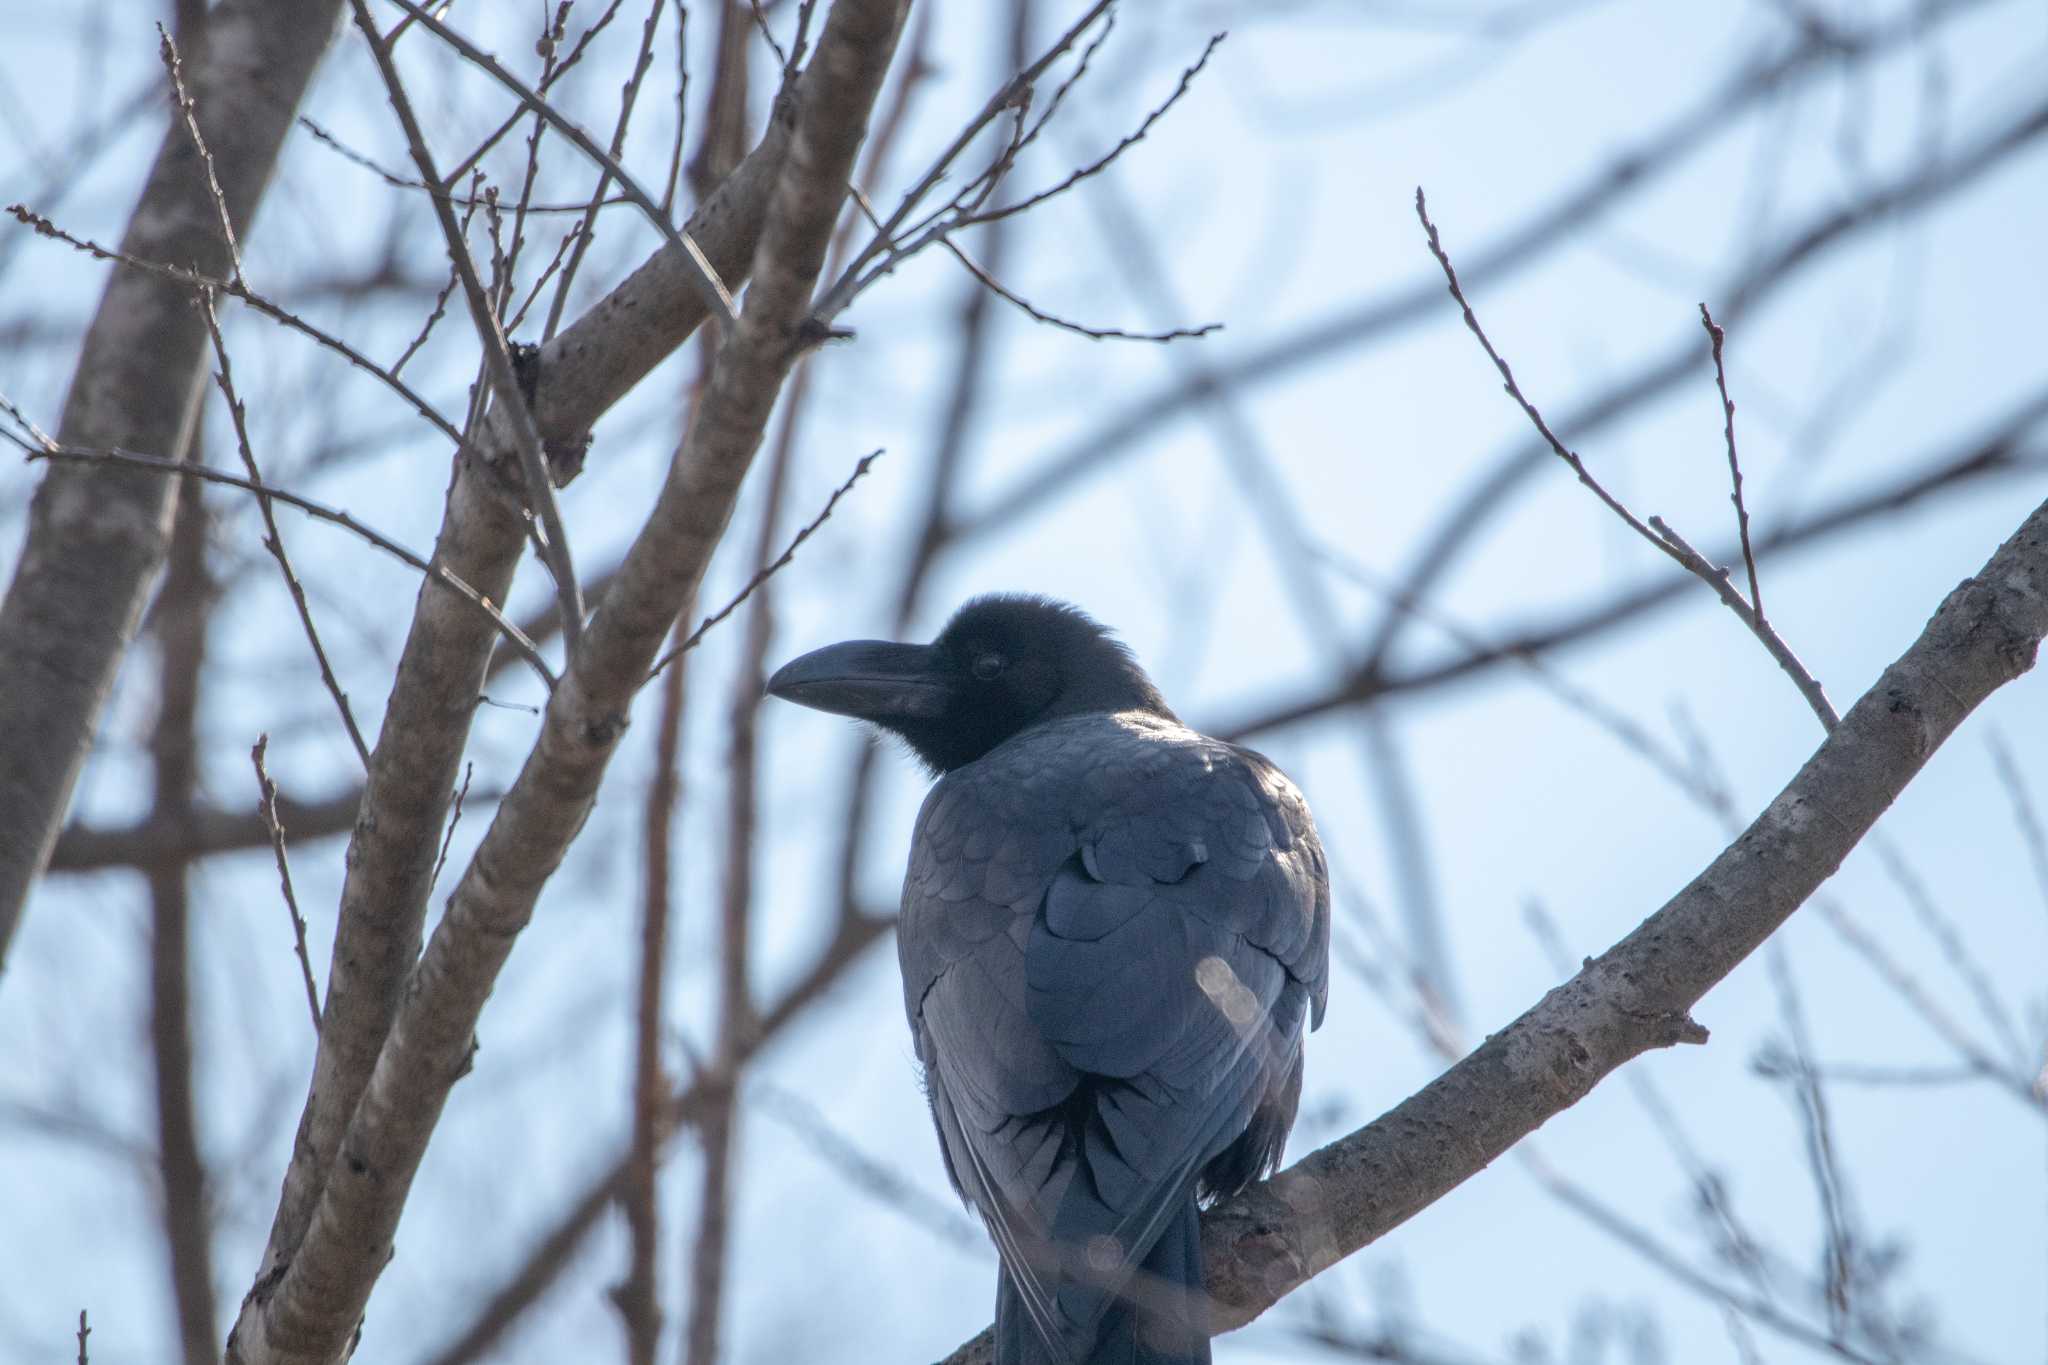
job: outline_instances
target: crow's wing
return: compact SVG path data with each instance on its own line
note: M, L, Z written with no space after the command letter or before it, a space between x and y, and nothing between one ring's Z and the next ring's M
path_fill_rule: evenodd
M921 812L905 893L900 939L906 998L949 1168L962 1193L984 1214L1029 1314L1050 1344L1083 1340L1204 1169L1294 1076L1306 1015L1321 1015L1327 974L1328 881L1311 822L1297 792L1266 760L1166 723L1129 715L1074 718L1028 732L941 781Z

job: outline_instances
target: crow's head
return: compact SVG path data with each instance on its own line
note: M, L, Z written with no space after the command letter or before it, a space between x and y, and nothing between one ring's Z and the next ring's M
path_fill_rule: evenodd
M767 682L769 694L817 709L869 721L901 736L931 770L943 773L970 763L1026 728L1063 716L1136 710L1172 720L1174 715L1128 650L1099 623L1070 605L1033 595L992 595L969 601L929 646L856 640L820 649L786 664Z

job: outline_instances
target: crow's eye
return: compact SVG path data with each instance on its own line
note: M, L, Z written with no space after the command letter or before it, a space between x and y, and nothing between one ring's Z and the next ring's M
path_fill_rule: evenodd
M974 677L982 681L992 681L1002 673L1008 662L1003 655L993 652L985 652L976 656L971 665L971 671Z

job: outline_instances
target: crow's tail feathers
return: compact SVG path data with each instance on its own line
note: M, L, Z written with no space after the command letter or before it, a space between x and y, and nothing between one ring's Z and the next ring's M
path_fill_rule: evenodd
M1203 1291L1199 1209L1191 1196L1166 1225L1154 1246L1138 1266L1129 1291L1111 1304L1091 1332L1076 1328L1060 1348L1046 1341L1033 1322L1019 1291L1007 1269L999 1273L994 1332L994 1365L1210 1365L1208 1306Z
M1209 1317L1201 1257L1200 1213L1191 1194L1167 1223L1154 1246L1140 1264L1130 1297L1118 1299L1104 1316L1089 1365L1210 1365Z

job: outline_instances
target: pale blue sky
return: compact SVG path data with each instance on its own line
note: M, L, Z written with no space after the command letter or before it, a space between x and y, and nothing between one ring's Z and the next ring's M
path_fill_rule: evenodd
M1784 50L1798 6L1606 4L1487 42L1435 5L1134 6L1019 185L1050 182L1136 124L1216 27L1234 29L1186 100L1086 199L1057 201L1013 245L1005 281L1045 308L1105 326L1224 322L1222 334L1170 349L1081 339L1001 313L997 366L961 493L978 510L1200 364L1224 372L1359 304L1437 278L1411 204L1416 185L1461 264L1709 94L1748 53ZM1830 74L1713 133L1699 154L1472 300L1528 392L1555 420L1679 346L1695 355L1681 383L1577 444L1618 495L1715 548L1733 531L1717 402L1696 313L1768 245L1935 155L1955 156L2039 100L2048 26L2038 4L1841 5L1811 7L1851 29L1967 10L1868 69ZM1757 533L1918 469L2041 390L2043 153L2032 144L1929 215L1876 224L1730 325L1728 371ZM638 826L653 724L641 725L485 1015L478 1071L454 1093L370 1316L360 1359L420 1359L623 1133ZM1721 827L1621 744L1513 668L1386 710L1413 779L1469 1040L1505 1024L1558 979L1524 919L1540 901L1576 955L1603 949L1685 883L1725 843ZM1210 413L1192 406L1154 423L1067 493L939 562L914 628L926 635L969 593L1023 587L1073 599L1120 629L1189 721L1222 725L1313 689L1379 620L1384 599L1333 571L1318 581L1348 629L1335 640L1305 625ZM1673 1365L1741 1359L1718 1312L1544 1194L1512 1155L1247 1331L1218 1343L1219 1361L1326 1360L1297 1336L1317 1302L1368 1325L1391 1293L1417 1327L1480 1360L1560 1359L1583 1306L1652 1317ZM1833 1085L1827 1095L1862 1226L1906 1251L1893 1302L1917 1306L1956 1359L2001 1363L2048 1356L2048 1223L2040 1112L1986 1083L1924 1088ZM1303 533L1379 579L1400 573L1453 499L1528 434L1446 297L1409 329L1238 390L1235 402ZM988 1320L994 1260L862 1195L767 1110L748 1111L730 1359L935 1359ZM859 341L824 352L787 521L807 517L861 452L890 451L780 583L776 656L887 629L901 538L925 495L963 280L938 253L913 261L845 314ZM238 1300L262 1243L311 1048L266 856L223 860L200 877L207 1152L228 1171L218 1256L224 1311ZM0 1201L16 1234L0 1302L0 1355L51 1358L87 1306L97 1360L155 1359L170 1322L147 1193L117 1160L16 1127L0 1128ZM149 1135L140 885L112 875L52 880L35 902L0 988L6 1100L60 1109L74 1098L124 1132ZM2041 1066L2048 915L1986 745L2000 735L2048 809L2048 705L2029 677L1974 716L1880 825L1954 924ZM2001 480L1762 567L1770 617L1845 708L2048 489L2040 473ZM1700 587L1682 606L1550 664L1682 753L1674 707L1704 736L1745 818L1774 795L1819 737L1814 718L1762 651ZM85 236L116 238L161 125L152 103L58 203L39 160L153 79L156 7L32 4L0 63L0 185ZM1747 1217L1805 1274L1819 1264L1815 1201L1790 1094L1749 1065L1784 1026L1763 954L1702 1002L1713 1045L1638 1061ZM432 542L446 465L428 430L333 360L242 316L229 334L267 460L284 472L342 422L370 443L308 490L420 548ZM1549 465L1430 595L1431 608L1490 638L1657 578L1665 564ZM944 1202L886 948L761 1063L765 1082L803 1090L842 1136ZM263 729L288 789L331 791L353 764L275 588L265 583L225 621L215 647L238 668L206 713L214 799L246 800L242 753ZM781 806L760 862L761 983L769 994L816 943L852 730L834 719L771 706L764 791ZM1682 1171L1620 1076L1533 1139L1547 1160L1704 1266ZM376 258L391 212L378 181L300 134L248 247L257 288ZM1779 937L1824 1061L1948 1067L1955 1057L1808 908ZM1348 973L1312 1046L1298 1154L1398 1102L1441 1068L1397 1016ZM1395 923L1404 908L1351 712L1258 738L1310 794L1341 886ZM702 1042L733 630L696 662L673 1013ZM415 584L406 570L318 527L286 524L366 726L377 717ZM695 360L672 362L601 427L590 471L563 499L583 564L605 564L630 533L674 442L674 394ZM1972 1037L1997 1036L1869 847L1828 888ZM900 186L992 88L996 36L978 6L935 10L935 75L892 163ZM0 327L22 318L75 329L90 313L102 268L16 228L0 237ZM603 1292L622 1264L613 1227L509 1359L602 1359L618 1332ZM147 677L131 668L81 790L82 810L112 820L146 805ZM311 116L390 165L403 154L359 47L345 40L314 91ZM891 753L865 879L875 904L891 903L921 778ZM72 356L68 333L0 358L0 391L54 429ZM422 46L409 52L427 115L466 132L499 107ZM314 301L305 311L388 357L417 329L417 313ZM487 708L476 725L477 780L506 780L532 738L530 714ZM323 974L342 847L330 839L295 855ZM474 352L451 319L417 373L455 411ZM529 7L456 6L456 18L530 64ZM584 278L596 289L652 240L619 215ZM718 602L747 575L751 499L706 592ZM1113 248L1120 220L1140 223L1172 307ZM685 1144L671 1165L670 1231L689 1228L695 1163ZM616 92L618 51L571 98L594 125ZM655 175L667 156L663 109L629 153ZM1458 650L1425 626L1395 656L1405 667ZM216 534L224 559L260 554L244 517ZM1822 1358L1753 1328L1761 1360ZM20 508L35 473L4 468L0 506ZM418 234L406 270L437 280L445 265ZM19 546L20 515L0 519L0 552ZM1041 34L1078 7L1042 5ZM562 158L562 194L590 178Z

